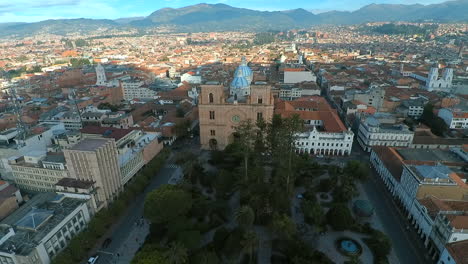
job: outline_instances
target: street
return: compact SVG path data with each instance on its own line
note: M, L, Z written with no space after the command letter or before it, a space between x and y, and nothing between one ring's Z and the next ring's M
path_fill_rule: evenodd
M432 262L426 257L426 250L424 247L423 243L415 233L413 229L407 230L406 227L409 224L407 219L396 205L393 199L378 175L374 169L371 169L369 180L363 183L362 186L374 207L376 215L380 218L385 230L383 230L389 237L391 239L393 248L401 264L430 263ZM369 154L365 152L356 143L353 147L353 156L362 161L369 163Z
M117 263L126 264L130 263L134 255L144 241L146 236L149 232L148 222L138 226L138 221L142 219L143 215L144 201L147 194L151 191L162 185L167 184L172 175L176 170L175 168L163 167L158 173L156 177L154 177L144 193L140 194L129 207L130 208L124 216L116 228L111 237L112 241L107 248L98 251L99 257L97 264L112 264Z

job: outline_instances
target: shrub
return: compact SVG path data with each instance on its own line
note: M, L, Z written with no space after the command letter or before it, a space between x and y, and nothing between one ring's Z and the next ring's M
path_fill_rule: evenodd
M319 192L328 192L332 190L332 183L330 179L321 179L319 183L317 188Z
M354 220L350 211L346 205L339 203L341 204L336 204L327 212L326 217L328 222L334 230L341 231L345 230L349 228L353 225L354 221Z
M385 263L386 260L387 262L387 257L390 253L392 247L390 239L383 233L380 231L374 229L371 234L371 238L364 238L363 240L373 253L375 263Z
M218 252L222 249L226 239L229 235L229 231L224 227L222 227L217 230L216 231L213 238L213 244L216 250L216 252Z

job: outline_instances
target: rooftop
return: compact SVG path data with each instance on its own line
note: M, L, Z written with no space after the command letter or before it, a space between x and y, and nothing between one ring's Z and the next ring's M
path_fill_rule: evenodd
M19 208L6 218L0 222L0 232L3 236L8 232L9 228L14 228L15 234L8 238L5 242L0 245L0 251L14 253L20 255L28 255L41 241L49 233L71 213L79 206L86 201L70 198L61 198L61 200L56 201L57 193L40 193L35 196L24 205Z
M68 187L75 188L83 189L87 189L93 186L94 182L90 181L82 180L71 178L62 178L55 184L58 186Z
M465 241L461 241L447 244L446 247L451 256L457 264L468 264L468 240L463 240Z
M88 138L84 139L72 147L70 150L85 151L93 151L103 146L109 142L109 139L99 139Z
M460 163L465 162L459 158L456 154L448 150L436 149L430 149L432 150L424 149L417 149L401 148L396 151L402 156L404 160L421 161L434 161L441 162Z

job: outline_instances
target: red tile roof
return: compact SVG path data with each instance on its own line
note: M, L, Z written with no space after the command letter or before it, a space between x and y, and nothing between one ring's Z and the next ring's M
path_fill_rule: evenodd
M455 263L460 264L468 264L468 240L463 240L465 241L461 241L447 244L446 247L447 251L448 251L455 262Z
M383 146L375 146L371 148L373 149L373 150L384 164L394 178L399 182L403 171L403 158L398 154L394 148Z

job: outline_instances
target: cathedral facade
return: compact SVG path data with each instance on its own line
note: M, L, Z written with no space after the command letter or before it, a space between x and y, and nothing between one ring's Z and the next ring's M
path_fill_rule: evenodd
M199 101L200 138L202 149L213 150L223 150L228 144L233 143L235 128L241 121L250 119L254 123L261 118L268 122L272 119L274 110L274 99L271 92L271 87L267 85L254 85L250 86L250 95L246 96L241 99L236 100L224 86L218 85L202 85Z

